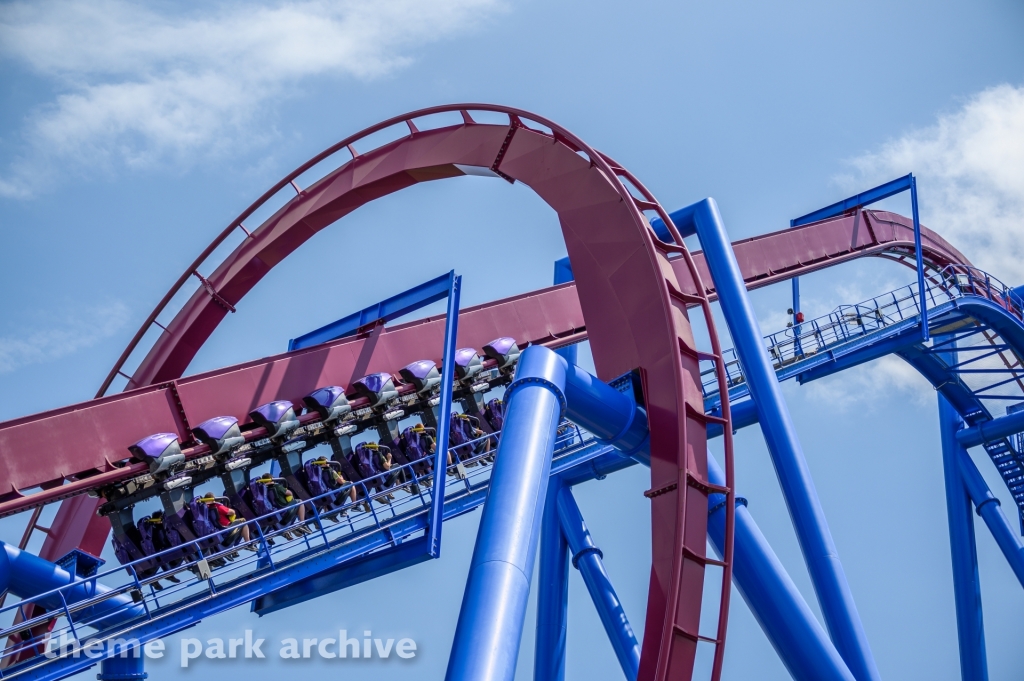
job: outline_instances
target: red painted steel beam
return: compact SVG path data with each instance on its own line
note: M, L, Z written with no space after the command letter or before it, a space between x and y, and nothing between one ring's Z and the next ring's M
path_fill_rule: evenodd
M126 445L155 432L177 431L184 441L189 440L171 387L149 387L0 423L0 515L19 511L39 503L48 503L72 492L50 490L33 503L9 505L24 490L58 485L111 469L125 458ZM864 211L855 216L846 216L794 229L787 229L736 242L734 248L749 288L753 289L861 257L899 254L913 248L913 226L908 218L886 212ZM459 345L478 347L500 335L513 335L521 344L576 333L584 327L574 283L463 310ZM295 368L283 369L287 354L178 380L174 385L187 394L183 413L193 426L214 415L231 414L244 421L251 407L276 399L295 399L300 391L275 390L251 378L261 374L297 376ZM427 325L434 336L441 332L436 320L428 319L390 328L383 333L383 345L372 350L363 374L379 370L396 373L401 360L389 361L392 346L402 346L402 357L414 362L427 348L440 346L436 338L410 345L394 334ZM967 259L935 233L922 227L926 262L938 268L952 262L965 263ZM317 377L348 386L361 366L353 360L352 369ZM327 344L324 348L342 347L362 356L362 340L354 338ZM692 255L704 282L710 281L701 252ZM198 390L192 383L213 387L208 393ZM676 259L672 267L681 270L685 265Z
M127 446L156 432L176 432L183 443L192 440L189 428L217 415L231 415L244 423L255 406L284 398L300 404L302 397L325 385L348 386L369 373L385 371L396 375L401 368L418 359L434 359L439 365L444 332L444 316L434 316L301 350L209 372L155 386L143 388L0 424L0 482L0 517L74 495L96 486L141 473L132 469L119 468L128 457ZM465 309L460 314L458 346L479 348L498 337L513 336L521 346L539 343L553 346L583 330L583 317L574 285L566 284ZM45 488L26 497L19 491L41 486Z
M902 264L915 269L913 224L909 218L885 211L860 210L854 214L744 239L732 244L748 289L759 288L863 257L905 258ZM921 226L923 257L926 265L939 269L950 264L970 264L966 257L935 232ZM703 282L712 282L702 253L695 252L693 257ZM684 266L677 261L673 264L679 271ZM714 297L713 288L709 292Z

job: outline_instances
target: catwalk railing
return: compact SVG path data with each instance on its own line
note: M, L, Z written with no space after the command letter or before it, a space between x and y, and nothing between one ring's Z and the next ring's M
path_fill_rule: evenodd
M425 531L433 496L432 475L423 459L378 474L247 522L239 522L215 533L142 559L73 582L0 609L0 621L8 621L18 612L24 619L0 630L1 639L30 632L32 628L55 620L56 624L49 636L51 650L43 656L44 641L30 638L3 651L0 660L30 649L39 653L32 659L0 671L0 678L59 678L78 669L62 669L66 665L85 668L100 660L73 657L73 644L62 654L51 649L63 641L99 645L126 636L141 643L172 632L155 626L147 637L147 626L175 616L188 620L188 610L220 598L226 602L217 612L251 600L282 586L268 579L330 556L331 561L318 563L309 575L412 539ZM446 471L451 478L445 488L444 515L446 520L480 507L485 500L496 447L461 460L457 453L499 439L498 432L449 448L453 462ZM567 420L560 426L552 468L552 475L607 453L611 449ZM311 513L303 521L267 532L261 526L289 508L304 505ZM71 602L65 596L75 585L99 581L110 590L90 599ZM184 557L178 566L141 578L135 566L172 555ZM204 550L219 536L237 532L240 527L249 527L250 540L216 551ZM57 597L63 607L32 618L24 618L28 605ZM127 594L132 604L91 616L90 612L97 604ZM355 487L358 499L324 511L324 503L347 497ZM304 524L311 532L285 542L282 535ZM142 608L144 614L111 625L132 608ZM181 582L160 588L170 575ZM51 675L48 667L62 667L60 674ZM195 621L211 614L207 608ZM120 653L104 646L105 653Z
M823 352L832 351L873 334L920 319L921 309L916 282L853 305L841 305L831 312L814 319L789 326L785 329L765 336L764 340L776 371ZM950 265L926 277L926 305L931 309L966 296L982 297L997 304L1019 320L1024 320L1024 300L1000 280L977 268L960 265ZM734 349L728 349L723 354L730 387L742 385L745 379ZM702 387L705 398L718 394L717 383L713 368L702 371Z

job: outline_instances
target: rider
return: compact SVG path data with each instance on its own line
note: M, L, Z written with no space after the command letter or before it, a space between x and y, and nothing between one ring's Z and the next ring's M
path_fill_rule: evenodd
M320 471L327 485L331 489L337 489L348 483L343 474L338 470L330 465L330 461L324 456L320 456L312 462ZM351 486L348 492L349 499L352 503L356 503L357 495L355 486ZM336 515L332 518L336 522L340 522L340 516ZM341 515L346 515L343 511Z
M208 508L214 511L217 524L222 529L227 528L234 524L241 523L240 531L243 542L243 548L250 551L256 551L256 548L250 543L251 539L250 530L249 526L239 519L235 510L230 507L220 503L212 492L206 492L201 500Z
M487 456L492 448L491 437L481 441L478 439L484 437L485 432L478 427L479 423L475 418L469 415L453 411L451 415L450 436L456 445L461 445L454 448L460 459L467 459L480 454L486 455L479 463L486 461L491 457ZM466 443L475 442L471 445Z
M148 517L143 518L139 525L145 524L150 527L144 528L149 531L146 534L152 538L153 549L153 553L159 553L173 547L168 537L163 522L163 510L156 510ZM180 583L179 577L171 573L161 575L161 579L165 579L175 584ZM151 583L155 590L161 590L163 587L158 579Z
M268 497L276 508L282 509L291 506L294 501L294 493L286 486L278 482L268 472L261 475L259 482L268 488ZM293 529L296 533L305 534L312 534L312 530L305 526L305 504L300 504L297 509L298 523ZM290 531L283 531L282 535L287 541L294 538Z

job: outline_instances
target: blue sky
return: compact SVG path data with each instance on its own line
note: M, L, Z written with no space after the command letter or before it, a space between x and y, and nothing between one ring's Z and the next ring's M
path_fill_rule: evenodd
M0 326L0 420L88 399L147 312L204 245L252 200L298 164L347 134L403 111L454 101L488 101L519 106L556 120L631 169L671 209L714 195L734 239L782 228L791 218L882 180L913 171L919 176L923 219L973 260L1013 285L1024 280L1024 6L1015 1L935 2L611 3L386 0L379 2L208 3L10 2L0 5L0 287L6 292ZM896 360L883 360L818 384L785 390L882 675L887 678L958 678L955 629L934 393ZM288 339L453 267L464 275L466 305L544 286L564 248L554 215L527 189L476 177L409 189L358 211L322 234L263 281L196 358L190 373L282 351ZM478 514L447 525L443 559L261 620L240 609L199 625L190 636L224 636L252 626L271 638L360 628L417 639L422 652L411 664L361 668L379 679L440 676L450 647ZM578 488L578 497L635 629L643 628L649 553L645 471L633 470ZM814 600L760 432L748 429L737 436L739 481L752 513L809 600ZM1017 641L1024 596L983 527L978 541L992 678L1012 678L1024 660ZM804 278L805 310L814 315L910 282L910 271L874 261ZM616 678L615 661L577 574L572 576L568 678ZM786 679L787 675L740 598L734 599L726 678ZM339 275L345 286L319 307L297 302L310 270ZM788 286L754 294L765 333L784 326ZM524 640L519 679L531 678L532 622ZM4 521L0 536L15 541L21 528Z

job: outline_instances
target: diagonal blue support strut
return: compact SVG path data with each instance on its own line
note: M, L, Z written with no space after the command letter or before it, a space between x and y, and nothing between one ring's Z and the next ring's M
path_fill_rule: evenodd
M534 681L563 681L565 674L569 561L569 548L559 522L557 505L558 495L563 486L560 476L552 475L549 485L542 523L538 588L537 622L534 665Z
M451 282L451 272L428 281L326 325L290 340L288 347L289 352L302 349L354 334L362 328L378 322L387 322L410 313L429 304L443 299L449 294Z
M1019 582L1024 588L1024 544L1019 536L1000 509L1000 501L994 495L966 450L961 448L958 454L958 462L963 482L976 508L977 514L983 518Z
M603 565L603 555L594 543L580 511L569 488L561 487L557 497L557 508L561 526L573 556L572 563L580 571L627 681L633 681L637 678L640 661L640 646Z
M988 681L983 617L974 523L971 511L971 502L961 474L960 457L967 454L955 435L963 424L959 415L945 398L939 393L938 402L950 543L962 681Z
M709 198L685 209L684 218L696 229L738 357L759 415L759 421L781 485L822 610L828 630L837 648L858 681L878 681L880 677L822 509L801 447L771 361L761 340L762 335L728 236L715 202Z

